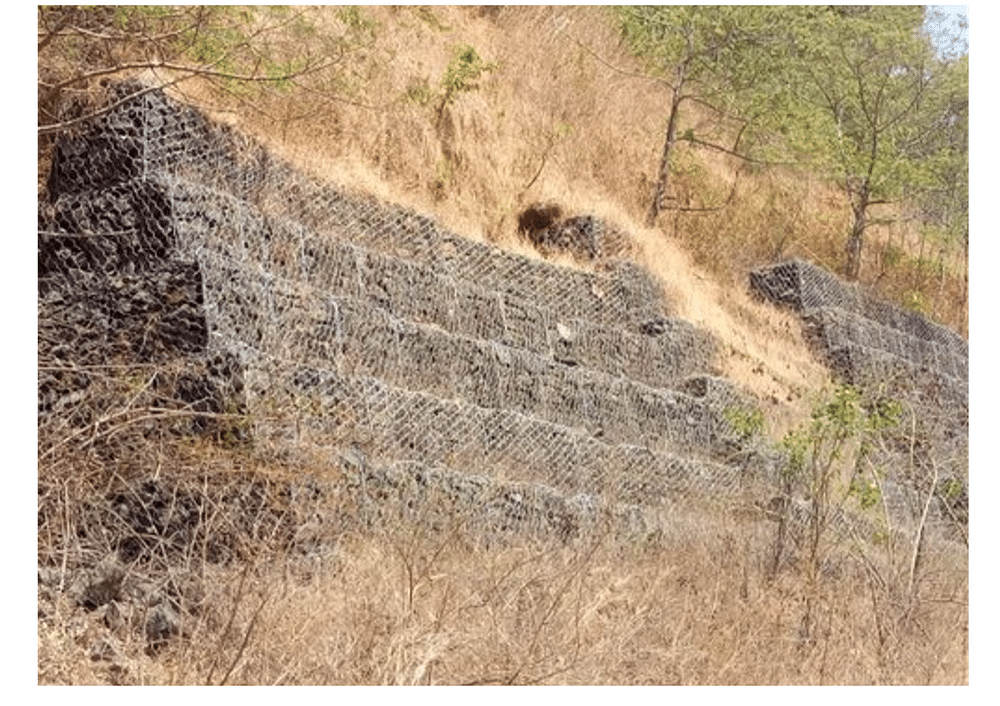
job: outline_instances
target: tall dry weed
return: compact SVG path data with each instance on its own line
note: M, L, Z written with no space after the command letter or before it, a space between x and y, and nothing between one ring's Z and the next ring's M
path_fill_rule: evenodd
M292 471L233 450L184 446L176 433L154 432L113 405L93 411L103 422L48 453L76 430L39 429L39 562L60 572L73 563L97 563L115 551L100 517L86 509L115 491L129 491L150 476L194 493L214 484L205 532L234 535L244 549L241 565L205 562L205 542L183 545L179 575L175 559L156 554L152 567L129 567L167 585L193 576L202 587L202 610L192 617L186 637L152 654L134 631L108 634L107 610L85 611L66 598L65 586L40 586L39 675L40 683L416 684L807 684L966 683L968 655L967 562L930 552L919 600L906 602L845 553L829 566L820 587L807 585L792 563L777 575L769 570L775 526L758 517L740 519L719 511L674 515L671 533L628 547L596 539L580 545L491 546L459 529L439 536L402 527L364 535L337 528L324 564L292 572L282 543L270 544L227 517L218 498L266 478L279 490ZM184 94L254 133L276 151L311 172L427 212L460 232L532 254L515 230L517 210L535 200L556 199L570 212L593 213L635 234L641 260L664 279L678 314L714 331L723 342L722 373L753 391L787 426L803 409L799 401L825 380L790 317L758 304L741 290L747 268L775 259L797 255L836 268L848 210L836 191L818 179L790 170L742 171L729 159L692 151L681 159L675 181L677 205L692 208L726 207L716 211L668 211L654 230L641 228L660 146L668 88L641 75L598 7L508 7L497 9L434 6L362 8L377 24L371 44L347 57L346 93L271 94L250 111L192 83ZM875 235L865 281L966 331L960 261L929 269L911 232ZM423 92L435 90L458 43L468 44L501 67L449 107L448 128L439 127ZM341 26L332 8L326 21Z
M968 617L960 574L942 565L925 599L905 614L872 602L870 578L845 556L829 565L823 586L811 589L792 567L770 576L766 558L772 537L768 525L701 515L677 520L672 533L649 544L626 547L595 541L572 547L540 544L489 548L461 533L416 537L402 528L363 535L343 534L329 567L308 577L295 577L261 566L258 571L224 570L212 576L215 623L195 626L196 639L174 643L154 659L140 654L120 665L118 678L128 683L331 684L952 684L966 683Z

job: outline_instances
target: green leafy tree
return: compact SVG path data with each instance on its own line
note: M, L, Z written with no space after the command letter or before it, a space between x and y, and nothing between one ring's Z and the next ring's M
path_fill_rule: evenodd
M619 8L618 17L623 35L633 52L645 61L648 73L670 87L672 95L667 111L667 123L657 175L646 219L647 226L653 227L670 194L671 164L678 141L722 151L744 159L757 160L750 150L750 142L773 126L773 118L790 107L781 73L787 45L786 9L755 6L647 6ZM688 106L696 104L734 137L729 144L695 135L690 129L679 134L682 117Z
M958 246L963 249L966 262L968 258L969 232L968 216L969 212L969 113L968 54L953 60L942 60L943 68L939 77L939 107L932 140L926 149L929 183L922 191L919 206L919 215L926 228L938 233L948 247Z
M955 177L953 158L958 143L949 146L941 130L955 119L961 105L954 100L961 91L950 62L936 57L932 40L924 29L924 9L920 6L834 6L794 8L792 50L797 62L795 72L788 77L804 109L800 116L808 120L807 132L820 163L837 181L850 202L852 221L846 241L845 275L855 280L860 272L865 232L876 222L872 215L872 206L915 200L941 186L941 180Z

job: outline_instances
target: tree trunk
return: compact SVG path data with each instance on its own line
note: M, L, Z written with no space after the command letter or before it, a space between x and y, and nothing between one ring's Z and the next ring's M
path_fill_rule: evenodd
M653 228L661 211L664 199L669 192L670 184L670 160L676 140L676 121L677 111L675 103L672 107L656 182L654 186L652 198L646 221L646 227Z
M666 135L657 178L653 191L652 199L646 220L646 227L650 228L654 227L662 208L664 198L668 195L670 187L670 160L676 140L676 135L679 111L679 107L682 100L686 69L686 62L680 65L677 70L677 79L673 94Z
M962 292L962 327L967 338L968 336L968 313L969 291L969 236L968 227L966 227L964 243L964 263L965 267Z
M867 210L870 200L867 187L863 187L852 195L851 202L854 218L846 249L847 259L845 275L849 280L855 281L859 278L860 272L864 233L867 227Z

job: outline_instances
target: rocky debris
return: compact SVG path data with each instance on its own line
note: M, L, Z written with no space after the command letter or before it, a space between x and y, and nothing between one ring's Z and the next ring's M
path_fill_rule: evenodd
M200 268L195 263L175 262L156 271L139 274L96 277L85 274L62 274L39 281L39 355L44 360L59 360L91 365L116 361L120 364L160 363L206 352L208 345L208 328L204 309L203 288Z
M57 273L88 272L109 276L134 273L160 267L175 255L177 248L177 235L173 210L168 194L159 184L149 181L135 180L114 185L104 190L92 190L66 195L40 209L38 251L38 275L41 280Z
M89 610L93 610L122 598L122 587L126 572L125 568L115 559L110 559L99 564L85 581L78 600L81 606Z
M603 222L591 216L577 216L560 221L540 230L528 232L529 239L545 256L561 253L568 253L580 261L595 261L604 257L608 254L605 247L604 238L607 228Z
M142 640L152 654L214 612L207 578L215 566L226 567L237 561L253 564L281 556L291 576L301 576L301 567L315 564L312 558L329 554L337 540L336 520L326 510L337 507L333 487L307 479L269 483L256 476L237 483L229 479L195 482L149 478L126 482L99 501L85 504L75 521L78 529L73 539L81 549L64 565L57 556L38 566L39 620L52 618L50 606L61 595L111 635L126 640L130 634ZM96 645L93 659L114 661L106 646Z
M539 202L531 205L518 215L518 231L523 235L545 256L566 252L582 262L593 262L620 255L628 250L628 237L592 215L564 217L563 209L555 202Z

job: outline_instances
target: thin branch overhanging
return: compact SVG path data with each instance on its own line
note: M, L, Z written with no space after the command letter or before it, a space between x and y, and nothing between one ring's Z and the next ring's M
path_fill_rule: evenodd
M323 62L311 68L281 76L269 77L254 75L241 75L165 62L146 62L119 66L112 70L102 70L85 76L89 78L114 73L127 69L137 69L141 68L154 69L162 68L184 72L183 76L178 77L161 85L147 87L141 90L100 109L68 121L37 127L37 135L45 135L52 134L102 116L115 110L131 100L151 92L172 86L194 77L201 76L251 83L276 83L292 80L321 70L330 66L334 62ZM77 77L72 82L80 81L84 77Z

